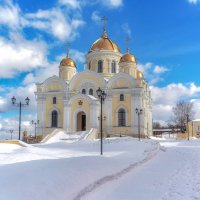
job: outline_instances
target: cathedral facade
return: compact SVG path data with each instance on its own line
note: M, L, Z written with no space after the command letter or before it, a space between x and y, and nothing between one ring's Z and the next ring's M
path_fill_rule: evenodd
M84 70L77 74L77 67L75 62L68 54L65 58L61 60L59 67L59 76L53 76L47 79L42 83L36 83L37 89L35 93L37 102L37 117L39 121L38 128L38 134L45 135L52 132L55 128L60 128L70 132L95 130L99 133L100 124L101 104L96 92L99 87L106 93L106 97L102 105L102 118L103 132L105 136L120 135L138 136L139 131L142 137L152 135L152 110L151 93L142 73L137 67L137 61L134 55L127 49L126 53L122 54L118 45L111 40L104 29L102 36L92 44L86 56L86 62Z

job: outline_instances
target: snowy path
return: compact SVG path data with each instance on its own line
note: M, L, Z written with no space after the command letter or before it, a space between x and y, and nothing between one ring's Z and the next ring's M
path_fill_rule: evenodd
M121 178L103 185L83 198L81 200L99 200L97 199L106 200L123 200L134 200L132 199L147 200L200 200L200 141L187 141L183 142L164 142L160 144L166 147L161 150L158 155L148 162L126 174Z

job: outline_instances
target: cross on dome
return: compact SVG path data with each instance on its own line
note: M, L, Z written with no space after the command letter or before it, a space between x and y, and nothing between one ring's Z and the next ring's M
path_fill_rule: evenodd
M107 20L106 16L103 16L102 19L103 22L104 20L104 28L103 29L105 33L106 31L106 20Z
M66 45L67 55L68 58L69 56L69 54L70 44L69 41Z
M129 53L129 48L130 40L132 40L128 37L127 36L125 40L126 44L126 52Z

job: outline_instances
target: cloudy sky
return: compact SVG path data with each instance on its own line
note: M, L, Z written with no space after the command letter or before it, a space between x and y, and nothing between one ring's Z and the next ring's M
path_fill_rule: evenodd
M145 76L151 87L153 100L153 115L154 121L167 121L171 115L171 110L177 101L182 100L188 100L193 101L196 113L195 118L200 118L200 80L199 76L200 72L200 0L169 0L165 1L155 0L81 0L50 0L46 1L42 0L0 0L0 131L12 129L17 130L18 112L18 108L12 107L10 98L14 95L18 101L23 101L27 96L31 99L29 107L23 108L23 125L28 128L29 121L36 118L35 110L36 110L34 93L35 89L35 82L41 82L46 78L53 75L58 75L58 66L60 61L66 54L66 44L70 42L70 55L76 62L78 66L78 71L83 70L85 56L91 44L101 35L103 26L101 18L107 16L107 32L109 37L118 44L122 52L125 52L126 46L125 37L130 37L129 47L132 53L137 57L139 64L139 68L144 72Z

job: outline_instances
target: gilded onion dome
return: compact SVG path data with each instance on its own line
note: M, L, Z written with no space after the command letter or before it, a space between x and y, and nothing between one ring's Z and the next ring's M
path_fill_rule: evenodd
M143 73L142 72L138 70L137 73L137 78L139 79L144 78Z
M128 62L137 63L137 61L134 55L132 55L129 51L128 49L127 51L121 58L119 62L119 63Z
M117 44L112 41L112 40L108 38L106 31L104 30L103 34L102 34L101 38L97 39L92 45L89 51L90 52L96 50L107 50L116 52L120 52L120 50Z
M60 63L60 66L66 66L75 67L76 69L76 64L73 59L70 58L68 54L67 54L66 58L62 59Z

